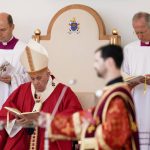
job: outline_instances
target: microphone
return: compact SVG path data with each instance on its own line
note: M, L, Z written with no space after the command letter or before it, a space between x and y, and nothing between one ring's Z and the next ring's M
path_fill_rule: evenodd
M74 77L74 79L69 80L69 85L74 85L78 82L77 81Z

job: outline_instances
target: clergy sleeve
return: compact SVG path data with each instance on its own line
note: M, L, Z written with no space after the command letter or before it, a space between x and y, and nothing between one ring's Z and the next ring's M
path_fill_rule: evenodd
M96 132L96 137L100 148L101 148L104 150L114 150L119 149L126 144L127 141L130 137L131 133L130 124L126 107L121 97L117 96L119 97L116 97L111 101L106 114L106 118L104 122L97 127Z
M18 98L21 99L19 102L23 100L21 98L25 95L23 95L26 91L25 90L27 89L24 89L24 93L19 94L21 93L20 92L20 91L23 86L21 84L21 86L16 89L16 90L12 92L6 101L3 105L0 111L0 120L6 121L7 119L7 113L8 111L4 108L7 107L16 108L20 110L21 111L23 110L19 109L23 106L19 106L18 103ZM9 115L9 119L11 120L15 119L15 116L10 113ZM20 94L21 96L19 96Z
M71 138L78 139L80 138L82 128L82 124L86 122L91 123L93 122L93 120L92 116L91 111L87 110L89 111L83 111L77 112L70 116L66 116L61 114L57 115L56 116L53 120L51 125L50 127L51 135L52 139L55 134L56 136L54 137L58 138L60 137L56 135L59 135Z
M16 125L16 119L14 119L10 121L8 125L5 126L5 130L6 130L9 136L9 137L13 137L23 128L20 126Z
M11 74L11 83L10 88L11 86L10 91L12 92L13 91L22 84L30 81L30 79L28 73L24 70L26 69L22 67L24 66L20 66L22 65L19 63L18 64L15 71Z
M51 132L52 130L52 135L62 135L70 137L73 137L71 138L75 137L74 129L73 125L72 118L68 116L58 115L57 115L54 120L53 122L52 120L52 128Z

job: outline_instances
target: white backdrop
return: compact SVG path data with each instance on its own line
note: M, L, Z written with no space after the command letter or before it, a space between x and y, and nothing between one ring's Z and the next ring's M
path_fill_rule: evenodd
M122 37L122 45L124 45L131 41L135 40L137 38L136 37L133 33L132 25L131 22L133 14L137 12L138 11L146 11L150 13L150 0L0 0L0 11L8 12L11 13L14 19L14 22L16 26L15 31L15 35L24 41L27 42L30 37L31 39L31 36L36 28L40 28L42 33L42 34L46 35L47 29L49 22L56 12L62 8L68 5L73 4L83 4L91 7L97 11L101 16L105 24L107 34L111 34L111 32L113 28L117 28L119 32L119 33Z

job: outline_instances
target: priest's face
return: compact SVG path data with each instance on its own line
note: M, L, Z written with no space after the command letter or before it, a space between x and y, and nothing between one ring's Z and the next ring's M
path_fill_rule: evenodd
M11 39L13 30L14 29L14 25L12 24L11 26L8 22L7 15L2 15L4 14L1 15L0 13L0 42L7 42Z
M150 41L150 27L149 27L147 22L146 22L144 18L139 18L141 19L137 19L133 21L133 27L137 36L139 40L144 41L142 42Z
M33 83L34 87L37 92L43 92L46 88L49 78L49 73L46 69L46 71L40 72L29 76L31 77L31 82Z
M104 79L107 69L106 71L105 62L104 60L101 56L101 52L99 51L95 53L94 66L95 71L96 69L97 74L99 77L103 77Z

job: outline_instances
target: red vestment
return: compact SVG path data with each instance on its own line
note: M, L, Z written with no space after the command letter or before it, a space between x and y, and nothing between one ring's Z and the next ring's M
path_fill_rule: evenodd
M31 91L31 83L26 83L18 87L13 93L12 93L3 106L2 110L0 112L0 120L6 120L7 115L7 111L3 108L6 106L19 109L22 112L31 112L34 106L34 100ZM22 149L23 150L27 150L29 149L30 139L31 135L28 134L27 129L23 128L13 137L12 138L8 137L7 142L5 140L6 133L4 134L5 131L0 131L0 149L7 150L13 149L14 150L18 150ZM68 87L66 92L59 106L58 110L56 114L60 113L66 116L71 114L82 109L82 108L76 96L69 87ZM49 113L52 113L57 101L64 86L63 84L59 83L55 88L49 97L43 102L42 106L41 111ZM55 142L49 142L50 144L50 149L53 150L72 150L71 146L72 146L70 141L57 141ZM44 150L44 137L45 129L41 128L39 128L38 137L38 149L40 150ZM10 119L14 119L14 115L10 115ZM7 143L5 145L4 142L5 142Z
M115 150L139 150L138 132L136 120L135 115L134 104L128 88L126 84L122 83L118 83L111 86L109 86L105 89L103 94L99 102L95 108L89 111L84 111L78 112L69 117L62 117L62 115L57 115L53 121L52 122L51 131L52 131L51 135L52 139L53 137L57 139L61 135L62 135L73 138L77 138L81 139L81 142L84 142L84 138L80 137L84 135L81 134L83 129L82 127L85 120L88 120L90 124L88 126L84 136L86 140L87 144L89 144L91 140L92 137L96 137L96 142L100 150L106 149ZM89 145L92 146L93 142ZM90 140L87 142L88 138Z

